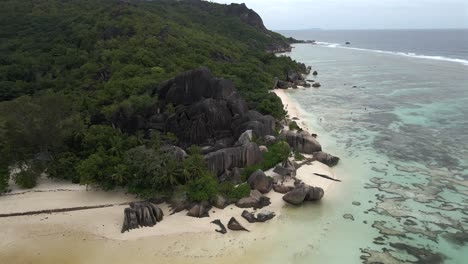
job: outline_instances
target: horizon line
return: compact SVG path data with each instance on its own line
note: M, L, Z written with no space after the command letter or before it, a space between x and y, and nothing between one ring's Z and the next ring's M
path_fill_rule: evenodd
M272 31L306 31L310 30L320 31L324 31L345 30L394 30L468 30L468 27L460 27L458 28L313 28L293 29L272 29Z

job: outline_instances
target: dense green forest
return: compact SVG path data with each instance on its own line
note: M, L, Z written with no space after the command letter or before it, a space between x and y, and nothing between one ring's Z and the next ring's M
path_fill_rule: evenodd
M46 171L50 177L62 178L84 184L97 184L107 189L126 185L130 191L146 196L151 196L158 192L165 192L181 186L190 190L189 195L192 200L202 200L213 196L220 187L234 189L234 186L220 186L203 164L203 157L197 147L190 148L188 158L182 161L176 160L165 152L161 146L167 143L176 143L177 139L171 134L156 134L149 137L141 131L124 131L113 124L112 119L116 114L123 112L130 115L154 106L158 100L152 93L159 83L187 70L206 65L217 76L233 80L237 88L252 108L280 119L285 115L281 101L267 90L272 88L274 76L283 77L288 69L301 70L300 65L286 57L279 57L268 51L286 45L291 41L280 35L241 20L228 6L195 0L187 1L46 0L2 0L0 11L0 192L6 190L10 169L15 168L14 179L23 187L33 187L39 174ZM241 186L239 191L229 191L236 197L247 189ZM273 155L274 161L284 158Z

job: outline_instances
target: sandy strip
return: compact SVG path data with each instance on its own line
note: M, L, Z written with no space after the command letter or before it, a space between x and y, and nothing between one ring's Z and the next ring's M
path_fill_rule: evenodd
M186 216L186 211L171 215L167 204L160 205L165 215L164 220L153 227L146 227L121 234L124 205L117 205L110 207L69 212L0 218L0 225L2 232L0 243L0 258L10 263L154 263L155 258L161 263L186 263L189 258L191 263L238 263L240 259L249 262L255 259L256 250L261 247L256 245L267 240L276 232L275 223L281 216L281 209L285 204L281 194L272 191L267 195L273 204L262 209L274 212L278 216L268 222L250 224L240 215L244 209L231 205L222 210L213 207L209 217L200 219ZM13 191L5 196L0 196L0 214L72 207L123 203L138 200L135 196L127 194L122 190L107 192L94 189L86 191L84 186L41 179L38 186L31 190L22 190L13 184ZM322 202L326 202L328 193L336 183L314 175L318 173L336 177L328 166L318 162L302 166L297 172L297 178L310 185L322 187L326 192ZM252 232L229 231L225 236L215 232L216 226L209 223L215 219L220 219L225 225L232 216ZM307 129L302 121L300 110L290 99L284 90L274 90L287 108L289 116L299 118L303 128ZM269 169L266 174L273 177L278 175ZM292 180L288 180L284 184L293 185Z

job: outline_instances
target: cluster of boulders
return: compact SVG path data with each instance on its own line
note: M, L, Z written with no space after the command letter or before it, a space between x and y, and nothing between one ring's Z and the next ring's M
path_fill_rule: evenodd
M290 147L299 152L308 154L312 154L315 152L322 151L322 147L315 137L314 137L309 133L305 131L296 132L288 130L281 133L280 138L286 141L290 146Z
M163 220L164 215L162 210L157 206L150 202L131 202L129 208L124 208L124 220L123 225L121 231L123 233L127 231L141 227L151 227L155 225L159 222Z
M319 187L315 187L311 186L301 183L283 196L283 200L291 204L295 205L299 205L303 203L305 201L316 201L321 200L324 194L324 190L323 189Z
M255 213L244 210L241 215L244 218L250 223L265 222L274 218L275 217L275 213L268 211L263 211L255 215Z
M285 89L292 88L296 89L299 86L307 88L312 87L317 88L321 86L321 84L320 83L310 79L306 79L303 77L311 72L311 66L305 67L307 66L303 65L303 69L301 71L305 73L304 75L300 72L289 70L284 81L279 78L275 78L274 82L273 89ZM313 76L317 76L318 74L317 70L312 72Z

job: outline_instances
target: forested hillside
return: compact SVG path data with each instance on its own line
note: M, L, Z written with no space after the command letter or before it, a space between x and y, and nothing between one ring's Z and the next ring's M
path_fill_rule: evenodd
M203 166L199 151L193 147L190 158L181 163L166 157L159 147L166 142L178 142L171 133L154 136L132 128L133 116L143 116L146 110L155 107L159 101L154 91L165 80L172 78L181 72L206 65L216 76L232 80L250 108L280 118L285 114L279 98L267 91L272 88L274 76L283 77L288 70L302 71L305 67L285 57L277 57L272 52L287 49L291 40L266 29L258 15L243 5L223 5L196 0L186 1L46 0L33 1L21 0L3 0L0 9L0 118L0 191L7 188L8 168L13 166L20 169L15 178L21 186L33 187L38 174L45 171L52 177L64 178L83 183L97 183L109 188L119 185L150 186L140 178L132 182L124 175L151 174L151 170L156 170L169 176L151 183L159 189L176 182L191 183L191 176L205 174L198 167ZM152 164L151 168L141 168L142 161L135 162L135 158L148 159L157 157L159 164ZM168 112L177 110L168 105Z

